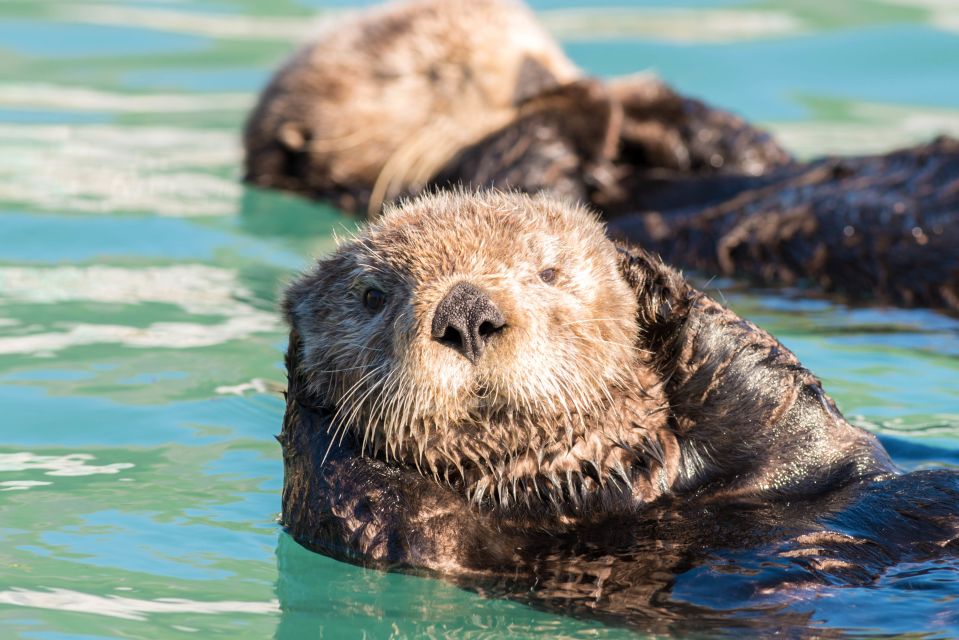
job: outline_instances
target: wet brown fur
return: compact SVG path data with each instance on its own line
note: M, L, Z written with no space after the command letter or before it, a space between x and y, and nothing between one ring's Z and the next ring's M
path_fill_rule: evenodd
M751 179L716 179L710 188L699 187L704 199L698 203L692 185L679 183L648 190L643 212L614 219L610 225L613 234L628 237L657 252L671 262L710 273L742 277L765 285L810 283L855 302L869 300L905 306L929 306L959 314L959 141L944 136L929 143L876 156L825 158Z
M847 424L815 378L776 339L694 290L679 274L642 250L610 243L596 218L583 208L547 198L490 192L477 193L436 193L388 210L383 218L291 284L284 307L293 330L289 359L293 408L305 406L318 415L315 424L327 432L325 453L300 460L320 475L324 459L342 447L396 469L410 468L475 507L514 525L553 528L641 510L660 499L677 495L761 500L812 495L892 469L887 457L873 437ZM465 280L484 289L504 313L508 323L477 365L429 337L429 324L438 302L452 285ZM361 306L362 293L371 286L388 293L390 303L374 315ZM304 495L284 499L285 522L294 528ZM552 286L537 279L538 271L556 268L560 276ZM303 437L288 412L284 438ZM288 454L287 483L303 483L302 472L291 473Z
M507 194L458 192L425 197L391 211L372 230L362 233L290 286L285 305L292 327L287 357L289 385L281 442L284 461L283 524L293 538L312 549L363 565L442 576L468 589L658 634L688 635L710 629L754 631L757 636L827 637L818 625L809 634L810 615L782 607L783 601L843 585L869 585L893 565L954 558L959 548L959 474L945 470L898 475L875 437L846 423L815 377L774 338L692 288L680 274L643 249L604 240L601 226L586 210L554 200ZM475 369L448 347L417 341L437 291L463 276L482 283L508 316L503 342L486 346L491 367ZM372 382L363 397L340 392L350 362L412 364L413 386L388 393ZM608 394L575 392L579 402L550 401L550 385L537 384L557 371L607 383ZM398 311L377 320L355 302L356 283L372 282L389 292ZM564 332L571 310L578 317L600 314L587 354L567 350L580 336ZM717 610L688 600L699 579L737 606ZM281 570L280 598L299 598L294 566ZM562 464L601 460L593 475L562 477ZM552 288L535 278L535 270L547 264L566 272ZM382 401L407 403L396 425L374 408ZM503 401L501 383L518 385L504 400L516 409L512 421L492 409ZM525 481L555 475L559 483L544 493L530 492ZM548 353L531 348L524 326L547 338ZM441 448L458 461L439 473L448 457L431 464L429 452ZM484 403L462 382L485 377ZM471 407L465 424L454 419L456 407ZM527 455L543 449L530 474ZM604 378L601 364L625 370ZM601 455L622 460L626 475ZM575 448L590 438L597 448Z

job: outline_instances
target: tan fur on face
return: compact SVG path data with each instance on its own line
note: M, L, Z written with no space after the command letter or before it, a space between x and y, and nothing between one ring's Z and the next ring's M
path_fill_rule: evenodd
M370 9L334 25L285 64L267 86L249 120L245 136L248 176L260 185L296 188L284 183L284 158L294 158L312 177L306 182L332 189L374 184L369 213L377 213L380 203L427 181L458 151L514 119L518 103L547 87L570 82L581 75L522 2L507 0L412 0Z
M285 299L288 315L302 342L301 366L314 394L334 412L331 428L360 442L368 453L411 465L459 487L477 501L506 506L520 501L550 503L569 511L596 499L651 498L668 482L665 469L638 480L630 467L650 448L661 457L676 445L660 433L666 417L661 382L635 344L637 337L637 300L618 270L616 251L593 214L578 206L513 194L442 192L387 209L379 221L341 247L291 286ZM492 339L477 364L430 336L433 313L452 285L465 281L482 289L502 312L508 326ZM388 295L386 306L375 314L363 307L363 293L373 287ZM538 276L544 269L556 269L557 279L549 285Z

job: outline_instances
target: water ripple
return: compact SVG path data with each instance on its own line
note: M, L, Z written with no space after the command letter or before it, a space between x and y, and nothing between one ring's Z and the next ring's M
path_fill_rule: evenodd
M279 611L279 603L275 600L264 602L224 601L202 601L174 598L162 598L154 600L146 600L117 596L102 596L61 588L53 588L43 591L15 587L0 592L0 603L9 605L93 614L133 620L146 620L149 614L187 613L210 614L236 613L243 614L271 614Z
M238 136L230 132L146 126L76 125L0 125L0 137L4 142L4 152L0 158L0 200L41 210L89 212L93 213L146 212L169 216L202 216L230 214L236 211L242 188L233 176L219 176L217 172L235 173L240 157Z
M112 475L135 466L131 463L116 463L104 465L93 465L88 463L96 458L92 454L76 453L59 456L47 456L34 454L30 452L18 452L14 453L0 453L0 472L24 471L29 470L44 470L47 476L66 476L73 477L106 474Z

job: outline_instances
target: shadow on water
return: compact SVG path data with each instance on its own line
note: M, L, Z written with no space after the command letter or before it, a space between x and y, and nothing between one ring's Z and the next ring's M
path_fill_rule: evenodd
M450 577L452 584L489 598L471 601L470 614L483 615L484 604L500 598L528 605L535 611L570 616L588 624L602 623L610 633L617 629L678 636L831 637L914 631L919 620L931 637L959 635L959 615L943 615L943 601L955 598L959 588L959 472L923 471L850 487L816 499L780 504L668 505L651 511L641 521L613 522L560 537L532 536L518 551L518 564L484 577ZM462 614L464 596L442 581L418 580L346 566L304 549L283 533L277 549L279 576L277 592L283 614L277 638L292 638L305 631L336 631L335 613L321 613L314 604L320 590L331 597L331 610L349 617L355 633L358 620L366 620L364 631L377 638L395 631L388 621L401 619L419 625L417 633L453 631ZM514 621L491 614L484 620L483 629L515 632ZM833 602L841 592L851 605L837 608ZM404 597L397 600L396 583L402 580ZM391 616L390 609L401 608L403 616Z
M959 449L953 440L944 438L932 439L926 442L880 434L879 438L881 443L900 468L911 470L918 468L923 468L927 469L947 467L959 470Z

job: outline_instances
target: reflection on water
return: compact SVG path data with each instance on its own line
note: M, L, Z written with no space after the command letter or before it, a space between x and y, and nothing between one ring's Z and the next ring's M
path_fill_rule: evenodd
M245 110L252 106L251 96L247 94L218 94L211 96L184 94L131 94L117 93L58 85L39 84L13 85L0 85L0 104L11 107L25 107L40 110L92 111L118 113L193 113L206 111ZM160 143L183 142L175 136L177 132L161 131ZM143 134L149 143L149 130ZM104 131L104 137L108 137L111 131Z
M8 206L24 207L36 211L101 213L108 214L139 212L178 217L224 215L234 212L242 191L235 178L240 157L235 132L181 130L169 127L94 125L0 125L0 137L9 153L0 162L0 200ZM162 97L154 96L140 101L141 106L154 105L156 111L165 112ZM117 106L107 99L95 103L100 111L108 111ZM54 100L59 104L71 104L76 95ZM202 105L210 104L209 98L188 98ZM43 107L32 100L31 108ZM92 106L89 97L83 103ZM32 88L28 93L34 101Z
M5 591L0 591L0 603L17 606L87 613L133 620L146 620L148 614L179 613L222 614L259 614L276 612L278 607L276 602L245 602L223 601L204 602L178 599L141 600L119 596L99 596L63 589L52 589L45 591L35 591L24 589L15 588Z
M94 455L77 453L60 456L48 456L38 455L28 452L20 452L9 454L0 454L0 473L5 472L42 469L47 476L82 476L98 474L116 474L123 470L134 467L133 463L116 463L104 465L87 464L95 458Z
M627 637L629 630L543 610L547 603L487 585L487 598L434 579L363 570L305 551L276 528L282 467L273 434L279 429L285 336L274 307L282 282L358 223L327 206L239 186L240 132L245 111L273 67L332 14L369 2L311 0L174 2L38 0L0 3L0 407L0 624L3 637L410 637ZM844 3L773 0L609 0L600 6L574 0L532 1L578 63L600 76L653 69L683 89L767 123L799 154L882 150L942 132L959 133L959 4L933 0L850 0ZM848 416L881 435L897 463L907 470L959 465L959 323L924 311L851 309L796 293L742 291L724 282L720 290L738 311L774 331L819 375ZM760 578L790 567L756 554L737 555L727 548L698 564L659 577L671 580L666 631L717 621L711 630L735 628L748 598L789 627L876 635L917 631L959 636L954 601L959 594L954 563L917 561L896 566L873 583L830 589L798 589L759 599ZM649 542L665 562L671 555L652 536Z
M341 563L305 550L285 534L280 534L276 551L279 574L276 589L282 612L276 635L277 640L289 640L319 636L387 638L418 637L454 638L514 638L537 637L562 638L608 638L633 637L630 632L613 628L596 628L595 624L557 617L507 601L471 597L455 587L440 580L366 570ZM318 576L322 576L325 585L320 602L316 588Z
M801 18L786 11L770 8L760 11L749 9L636 8L632 7L594 8L572 8L547 10L540 14L549 31L564 41L591 41L630 38L648 38L678 43L729 43L757 39L774 39L798 35L806 29Z
M0 305L20 304L45 305L74 301L121 306L154 303L177 306L193 322L153 322L145 326L68 322L62 315L55 324L57 331L41 332L35 329L24 335L0 337L0 354L52 354L75 346L102 343L117 343L137 348L160 347L181 349L227 343L254 334L278 330L279 324L277 314L257 309L239 300L250 293L237 284L234 271L201 265L176 265L135 269L99 266L77 267L0 267ZM195 321L205 316L226 318L223 322L201 324Z

